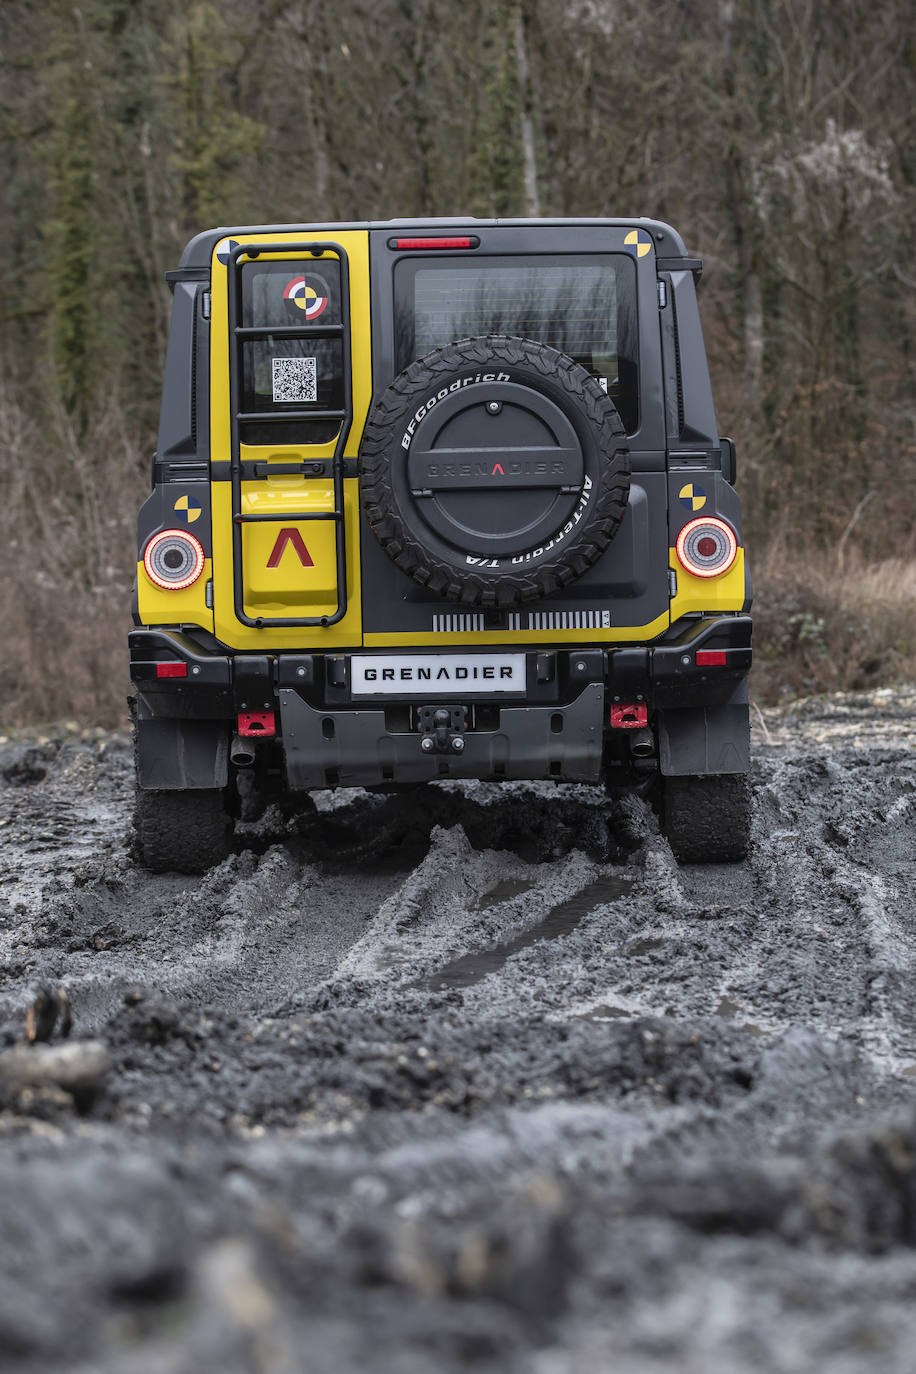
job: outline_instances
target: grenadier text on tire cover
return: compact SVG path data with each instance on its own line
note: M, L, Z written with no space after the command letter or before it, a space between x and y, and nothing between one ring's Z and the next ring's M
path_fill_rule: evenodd
M740 860L748 845L750 585L744 557L733 442L718 435L695 292L701 268L671 226L653 220L482 221L470 220L219 228L195 236L169 278L173 308L151 494L140 510L131 653L137 784L135 823L139 858L152 869L200 872L229 854L242 791L249 800L336 786L391 787L456 779L589 783L651 796L678 861Z

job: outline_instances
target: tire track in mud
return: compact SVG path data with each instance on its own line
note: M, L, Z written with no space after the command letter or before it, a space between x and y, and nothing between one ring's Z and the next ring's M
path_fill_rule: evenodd
M73 1002L77 1036L99 1035L112 1059L107 1090L81 1118L63 1093L16 1095L0 1086L0 1233L20 1238L0 1256L0 1344L22 1370L63 1359L75 1370L299 1369L304 1348L316 1373L480 1369L501 1374L583 1374L617 1365L639 1371L909 1373L916 1323L909 1299L916 1276L916 1013L914 1009L916 785L909 696L901 692L871 714L853 697L767 717L770 739L756 750L754 843L746 865L678 869L644 802L606 803L595 788L448 786L387 799L361 792L315 795L318 809L244 825L236 855L202 879L146 876L132 865L126 819L130 758L125 739L0 748L0 1020L7 1044L21 1037L25 1005L40 982L63 982Z

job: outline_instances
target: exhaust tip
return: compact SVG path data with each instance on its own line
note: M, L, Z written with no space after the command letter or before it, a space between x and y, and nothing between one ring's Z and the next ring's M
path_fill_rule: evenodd
M253 747L247 740L243 740L240 736L236 734L230 747L230 760L236 767L245 768L252 766L255 760L255 752Z
M631 754L635 757L644 758L654 756L656 750L653 732L648 729L640 729L634 733L630 740Z

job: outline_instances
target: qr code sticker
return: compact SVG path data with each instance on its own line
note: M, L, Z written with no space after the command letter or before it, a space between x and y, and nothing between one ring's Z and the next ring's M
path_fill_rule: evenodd
M292 402L313 402L317 400L317 381L316 358L312 356L292 358L272 358L273 403Z

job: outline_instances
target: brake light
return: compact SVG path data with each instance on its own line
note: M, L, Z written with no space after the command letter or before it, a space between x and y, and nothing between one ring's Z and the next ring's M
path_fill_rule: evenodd
M143 556L144 567L149 578L158 587L169 590L182 590L192 585L199 577L204 568L205 558L203 547L195 536L186 531L173 529L160 532L152 537L146 546Z
M422 237L400 238L389 240L389 246L399 251L447 249L450 250L476 248L479 244L479 238L475 236L449 237L438 236L436 237Z
M186 662L174 661L172 662L161 662L156 664L156 674L157 678L186 678L188 671Z
M676 545L677 558L688 573L701 577L712 577L724 574L733 564L737 555L737 538L731 527L723 520L711 516L698 518L689 522L680 532Z
M698 650L695 655L695 659L697 666L723 666L727 663L726 651L722 650Z

